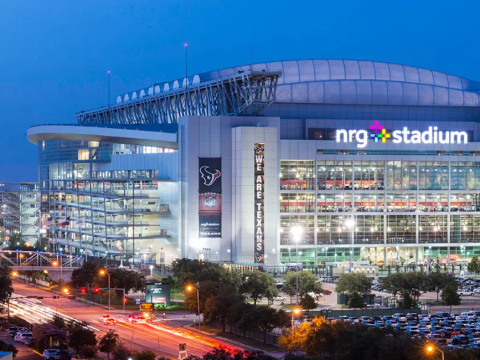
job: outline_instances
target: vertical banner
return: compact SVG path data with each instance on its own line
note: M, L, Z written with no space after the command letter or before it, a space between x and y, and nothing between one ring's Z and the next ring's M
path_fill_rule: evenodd
M254 196L255 212L254 210L255 218L255 239L254 262L257 263L264 263L264 191L265 193L264 176L265 167L264 162L264 143L255 143L254 146L255 172L254 170L255 187Z
M199 158L199 238L217 238L222 236L221 231L222 199L221 197L222 191L221 174L221 158Z

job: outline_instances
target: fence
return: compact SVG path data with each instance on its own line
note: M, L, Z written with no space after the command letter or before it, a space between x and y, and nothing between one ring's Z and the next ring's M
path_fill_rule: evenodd
M226 331L232 333L236 335L243 336L247 338L263 342L264 340L264 334L256 331L245 331L241 330L234 326L227 325L226 327ZM271 345L278 346L278 345L277 341L280 335L272 334L267 332L266 337L266 343ZM221 327L221 325L217 324L218 327Z

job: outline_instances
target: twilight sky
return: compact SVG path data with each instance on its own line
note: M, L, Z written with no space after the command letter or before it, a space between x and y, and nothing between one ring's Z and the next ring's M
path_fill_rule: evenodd
M309 0L298 1L244 0L86 0L76 1L54 0L0 0L0 121L4 128L0 132L0 181L37 181L37 148L26 140L26 128L38 124L75 123L75 113L107 104L107 71L112 70L112 103L118 94L159 82L183 76L185 71L183 42L189 44L189 74L250 63L250 50L252 46L254 62L311 58L375 60L418 66L480 80L480 52L478 44L478 16L480 12L480 1L430 1L415 0L393 1L345 0L341 1Z

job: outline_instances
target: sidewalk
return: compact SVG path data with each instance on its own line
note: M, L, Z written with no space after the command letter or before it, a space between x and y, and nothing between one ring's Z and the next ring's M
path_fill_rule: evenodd
M266 351L247 344L223 337L220 335L213 335L210 333L204 331L200 331L191 324L186 325L181 326L186 328L190 331L202 334L202 335L214 338L226 343L239 347L239 348L256 352L262 352L277 359L283 358L287 353L283 352L278 349L278 351ZM246 341L256 342L258 340L254 340L246 338ZM275 345L269 345L273 347ZM234 334L232 335L239 336Z

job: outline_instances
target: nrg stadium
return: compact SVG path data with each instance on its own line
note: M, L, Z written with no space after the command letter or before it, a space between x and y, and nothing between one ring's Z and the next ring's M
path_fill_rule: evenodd
M262 63L216 70L150 86L118 96L115 104L77 114L78 125L41 125L28 129L28 139L38 146L41 220L42 231L48 232L53 247L62 251L110 257L136 263L144 261L167 264L180 257L249 265L283 266L300 262L305 267L328 264L391 265L432 262L461 263L480 253L480 82L417 67L382 62L345 60L299 60Z

